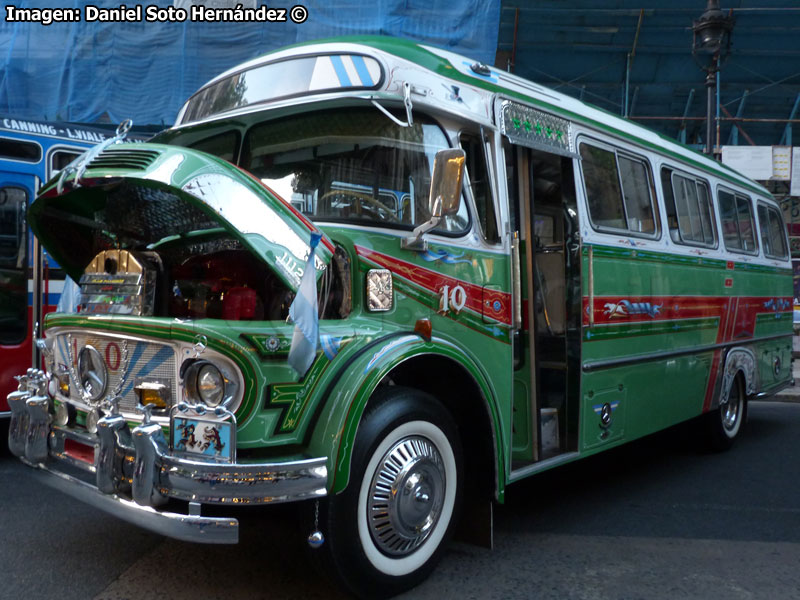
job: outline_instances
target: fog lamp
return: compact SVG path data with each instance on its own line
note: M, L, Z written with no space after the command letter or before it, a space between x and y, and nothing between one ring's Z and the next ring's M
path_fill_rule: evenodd
M158 409L164 409L168 407L169 389L167 385L161 382L155 381L138 381L134 388L140 404L145 405L152 405Z
M70 393L70 389L69 374L65 372L58 372L56 375L58 390L63 396L69 397Z

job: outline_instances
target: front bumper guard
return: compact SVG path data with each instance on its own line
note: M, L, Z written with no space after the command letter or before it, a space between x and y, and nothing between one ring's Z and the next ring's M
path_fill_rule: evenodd
M143 528L181 540L215 544L238 543L238 519L200 516L201 504L229 505L251 505L276 503L323 497L327 492L327 461L324 457L272 463L217 463L180 457L170 454L160 426L154 423L140 425L130 430L124 418L116 414L99 419L97 436L52 424L49 398L39 388L31 389L20 384L20 390L8 396L11 418L8 443L10 451L32 467L43 482L78 499ZM94 463L88 464L71 458L65 447L70 440L94 447ZM60 461L94 474L95 486L54 467ZM156 508L170 499L184 500L190 504L188 514L170 512Z

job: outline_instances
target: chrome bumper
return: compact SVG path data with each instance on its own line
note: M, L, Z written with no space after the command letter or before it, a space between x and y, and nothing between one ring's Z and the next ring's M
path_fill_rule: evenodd
M131 429L120 415L100 418L97 436L81 431L51 424L49 398L32 392L18 391L8 395L11 417L8 443L11 452L36 469L37 475L46 483L74 497L132 523L161 534L183 540L206 543L238 543L238 519L201 516L201 504L240 505L268 504L326 496L327 475L326 457L285 462L263 463L218 463L179 457L171 454L159 425L146 423ZM172 499L189 501L188 514L170 512L157 508ZM93 463L88 463L68 450L70 441L93 450ZM60 463L81 469L89 476L94 476L94 485L57 469Z

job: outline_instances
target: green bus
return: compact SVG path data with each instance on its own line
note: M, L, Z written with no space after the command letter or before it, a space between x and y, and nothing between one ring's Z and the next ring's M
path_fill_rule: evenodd
M30 369L11 396L10 448L44 481L99 508L164 535L206 543L237 543L239 522L224 514L225 507L297 501L308 522L310 552L358 596L388 596L418 584L433 568L458 522L485 542L494 502L503 502L506 485L697 417L712 447L726 449L742 432L748 400L777 392L791 381L792 272L782 211L764 187L667 138L557 92L441 49L385 37L357 37L294 46L251 61L213 79L186 102L174 126L146 144L110 144L85 156L44 187L28 211L31 228L81 289L77 312L47 315L40 342L47 370Z

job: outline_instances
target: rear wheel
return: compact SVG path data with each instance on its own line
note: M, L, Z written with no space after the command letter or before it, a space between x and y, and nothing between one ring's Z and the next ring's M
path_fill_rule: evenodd
M741 375L737 375L731 382L727 395L722 398L718 409L707 414L708 441L712 450L720 451L729 449L740 434L746 415L747 404Z
M342 493L328 498L326 508L321 515L326 542L320 551L346 587L360 597L388 597L419 584L432 570L452 532L459 505L462 483L461 450L455 426L448 412L432 397L416 390L394 387L374 398L359 427L354 446L349 485Z

